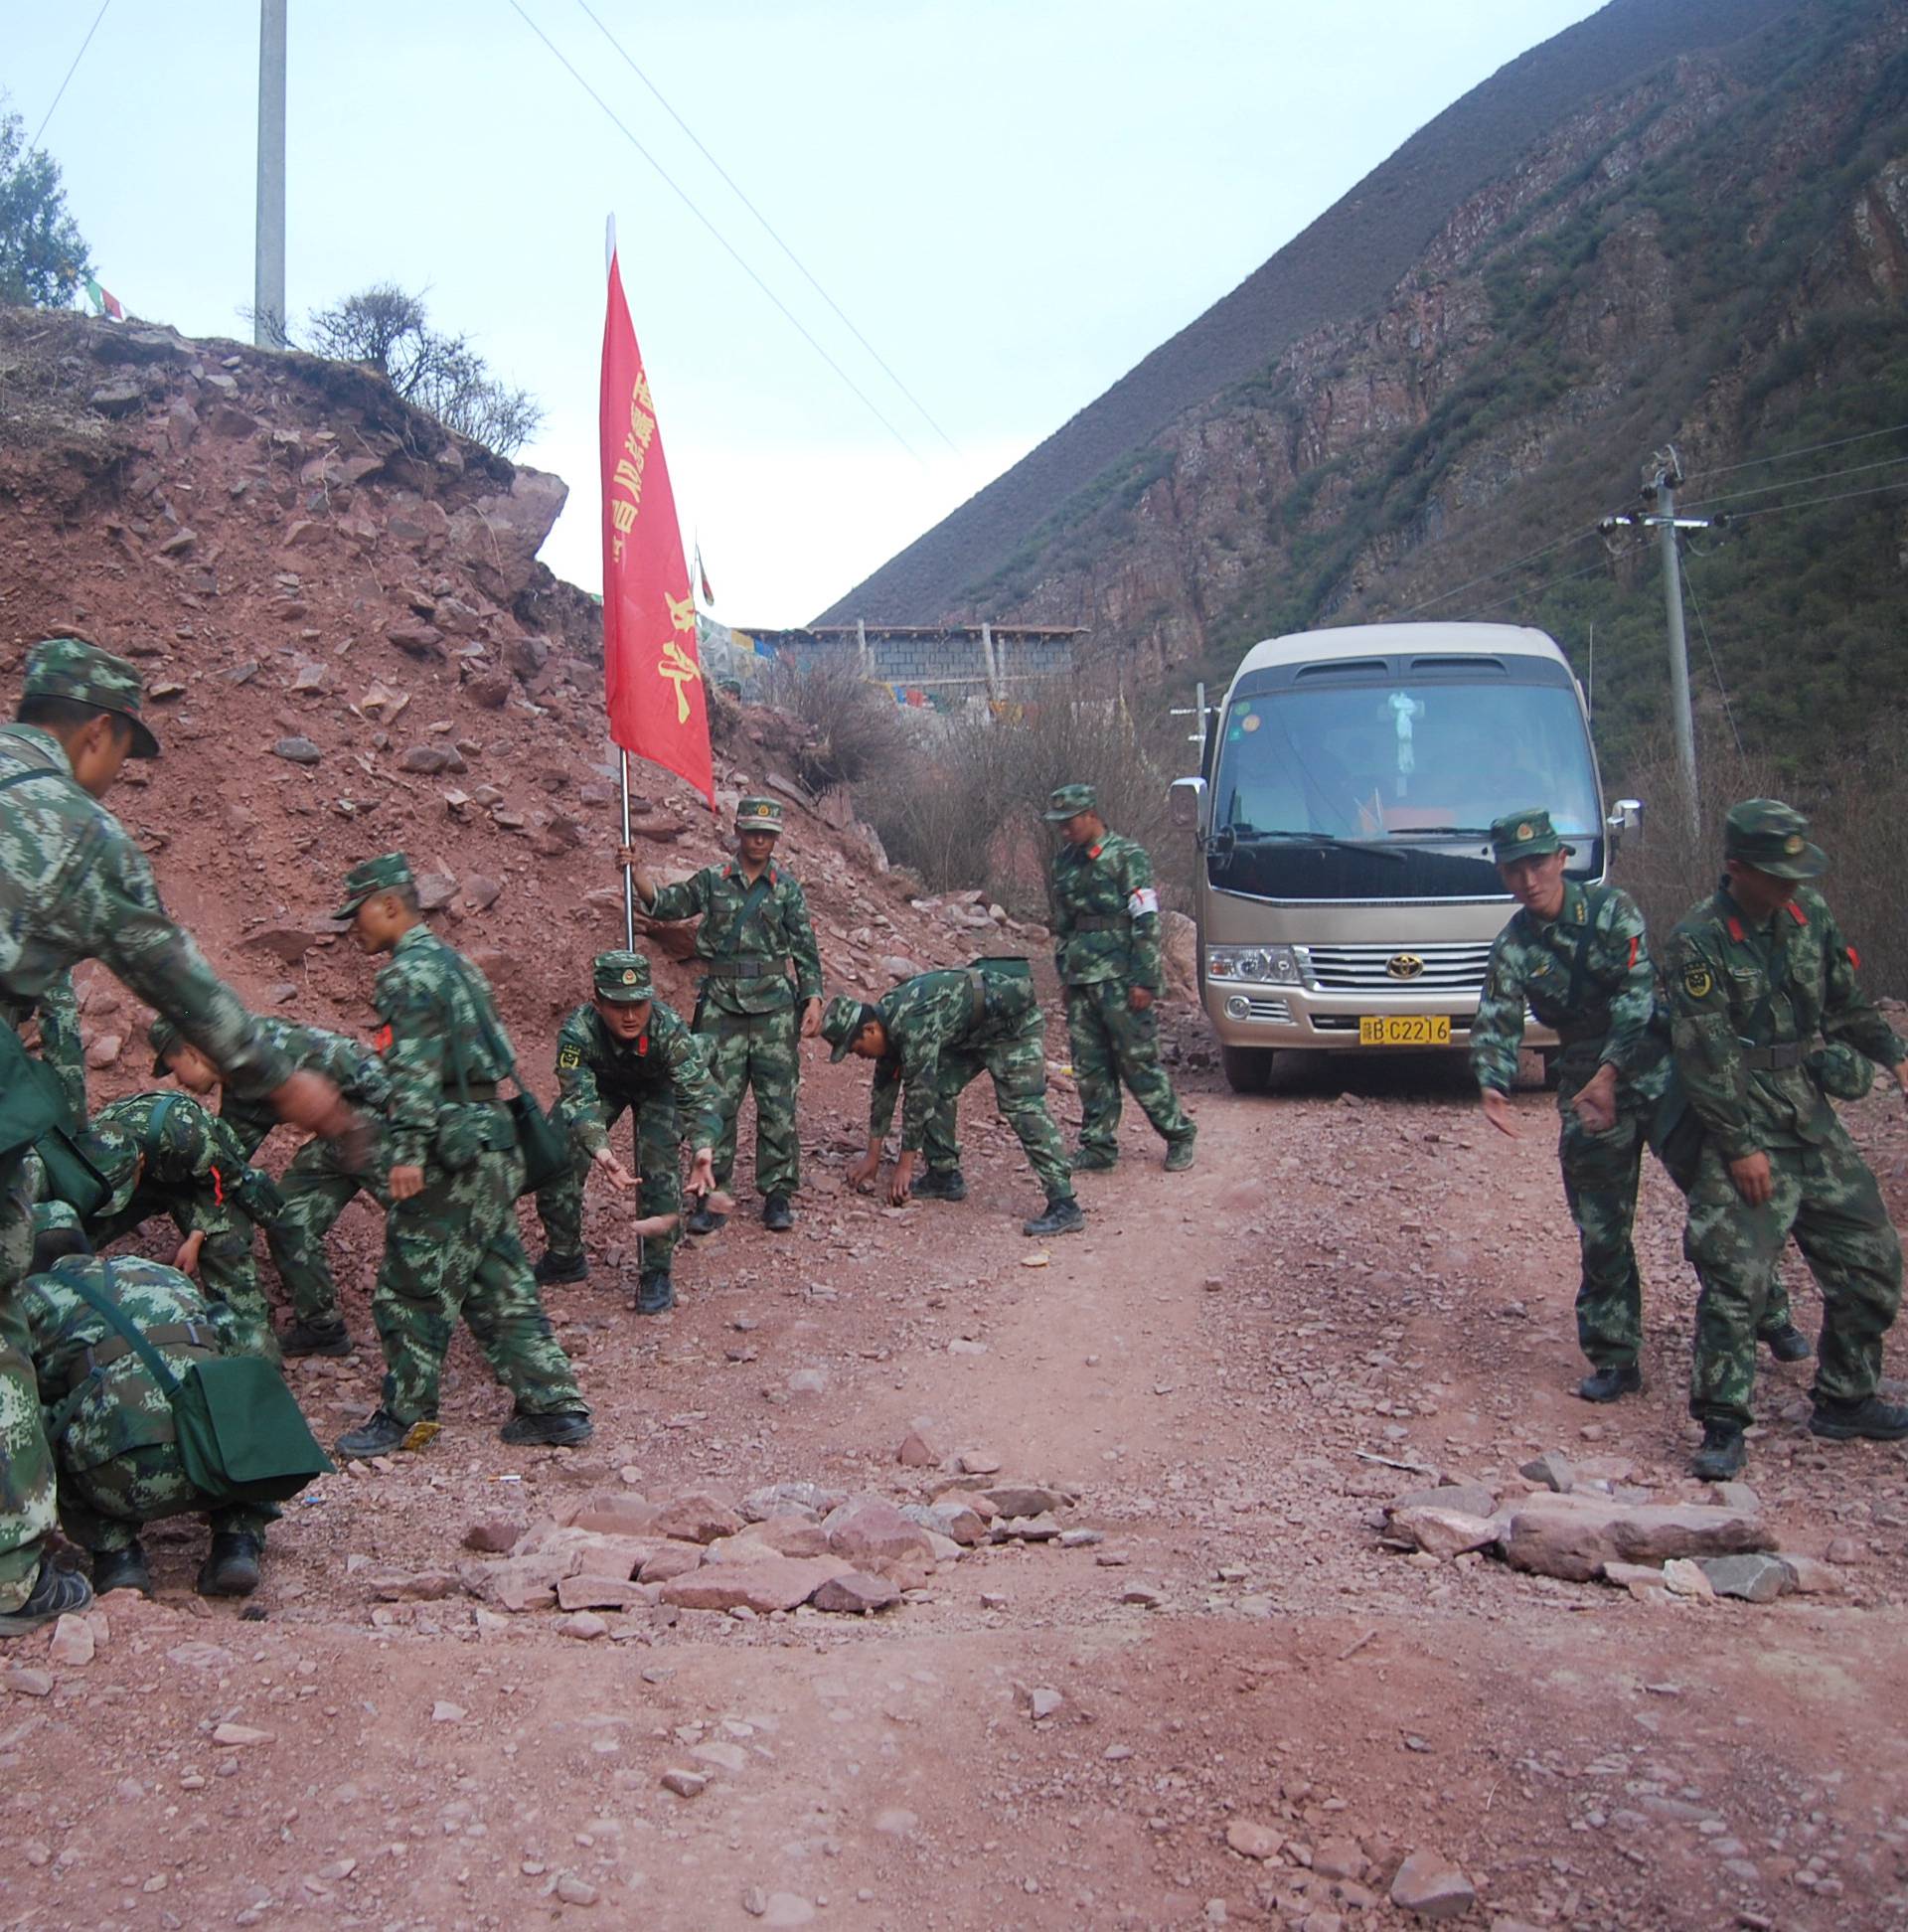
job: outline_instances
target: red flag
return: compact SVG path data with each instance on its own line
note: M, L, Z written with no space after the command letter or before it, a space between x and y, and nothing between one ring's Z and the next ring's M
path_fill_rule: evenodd
M601 368L600 416L604 595L603 602L605 686L611 737L621 748L674 771L703 793L714 809L713 764L694 599L654 406L623 291L617 257L611 254Z

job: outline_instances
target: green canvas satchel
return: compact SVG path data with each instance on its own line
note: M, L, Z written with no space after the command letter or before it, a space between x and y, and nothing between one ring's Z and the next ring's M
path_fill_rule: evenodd
M63 1278L129 1346L165 1393L170 1404L181 1465L191 1484L214 1502L281 1502L297 1494L313 1480L336 1469L316 1440L277 1368L262 1358L248 1355L213 1358L193 1363L182 1379L119 1310L76 1274ZM110 1260L103 1263L109 1285L114 1275Z

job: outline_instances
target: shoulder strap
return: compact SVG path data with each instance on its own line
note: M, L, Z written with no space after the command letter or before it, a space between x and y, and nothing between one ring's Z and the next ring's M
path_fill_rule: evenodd
M476 1012L485 1042L496 1058L506 1064L508 1077L523 1091L523 1084L518 1075L515 1059L506 1049L504 1040L488 1007L470 978L465 963L453 948L445 945L445 956ZM468 1087L467 1070L462 1041L454 1038L455 1067L460 1097L467 1097Z
M0 777L0 791L37 779L52 777L56 778L62 775L58 770L52 767L29 767Z
M155 1141L162 1145L165 1125L179 1096L176 1092L168 1091L162 1095L149 1118L149 1129Z
M76 1273L62 1278L130 1348L170 1399L179 1392L180 1382L158 1353L118 1308ZM114 1263L105 1258L102 1263L109 1288L114 1280Z
M749 886L717 952L713 957L727 958L735 952L743 929L773 888L768 869L765 868L761 876Z

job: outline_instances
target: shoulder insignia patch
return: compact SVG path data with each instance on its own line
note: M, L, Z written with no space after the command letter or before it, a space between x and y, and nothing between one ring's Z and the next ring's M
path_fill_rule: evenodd
M1706 998L1713 989L1714 982L1708 967L1699 963L1685 968L1682 977L1683 989L1690 999L1700 1000Z
M573 1069L580 1064L580 1049L573 1046L562 1047L558 1055L556 1064L559 1069Z

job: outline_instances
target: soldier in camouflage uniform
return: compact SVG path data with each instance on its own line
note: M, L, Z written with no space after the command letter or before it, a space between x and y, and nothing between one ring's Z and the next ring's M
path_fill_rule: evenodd
M294 1318L279 1344L285 1356L349 1356L353 1351L324 1249L324 1236L361 1189L389 1208L382 1195L383 1170L374 1155L369 1162L355 1161L334 1142L314 1137L298 1149L277 1184L280 1206L266 1225L267 1247L290 1299ZM260 1023L268 1039L297 1065L322 1073L338 1087L352 1107L381 1118L389 1101L389 1082L378 1054L357 1041L328 1030L268 1018ZM156 1076L170 1075L188 1092L203 1100L221 1085L218 1069L166 1020L156 1020L149 1030ZM219 1117L248 1162L275 1126L275 1116L257 1103L222 1089Z
M1825 1296L1811 1431L1831 1440L1908 1438L1908 1409L1878 1395L1883 1337L1899 1310L1902 1270L1900 1246L1875 1181L1828 1100L1844 1090L1819 1042L1853 1048L1908 1088L1908 1049L1857 985L1857 957L1821 894L1804 884L1828 870L1803 816L1779 800L1753 799L1731 808L1724 826L1725 877L1717 892L1691 909L1670 935L1664 968L1676 1069L1705 1135L1689 1194L1684 1250L1701 1279L1689 1410L1705 1427L1694 1473L1711 1481L1731 1477L1743 1466L1754 1369L1754 1340L1785 1245L1792 1233Z
M671 1007L655 999L648 959L638 951L610 951L593 961L594 1003L574 1008L558 1030L556 1064L560 1097L553 1116L568 1133L573 1153L573 1172L539 1191L536 1201L549 1245L535 1273L544 1283L582 1280L588 1269L582 1243L582 1190L592 1166L623 1191L637 1184L609 1147L609 1132L627 1109L634 1110L642 1210L646 1216L681 1217L680 1150L686 1139L694 1151L690 1190L704 1194L713 1188L714 1147L722 1127L721 1102L708 1073L703 1045ZM676 1305L671 1268L678 1235L673 1226L645 1242L636 1306L639 1314L661 1314Z
M425 925L406 859L393 852L352 869L337 918L352 920L353 937L368 955L391 954L377 976L373 1000L383 1025L377 1040L391 1086L383 1139L391 1209L372 1309L387 1363L380 1407L336 1444L340 1454L362 1460L406 1445L420 1449L436 1432L441 1368L460 1313L497 1377L515 1395L516 1411L500 1432L507 1443L574 1444L587 1439L593 1429L566 1356L554 1337L518 1234L515 1207L525 1176L512 1115L499 1096L498 1083L515 1075L515 1055L484 977Z
M1495 942L1471 1037L1471 1060L1488 1120L1503 1134L1517 1136L1508 1096L1514 1087L1526 1007L1559 1037L1559 1159L1568 1207L1580 1236L1581 1277L1576 1303L1579 1343L1594 1371L1577 1388L1587 1401L1608 1402L1641 1388L1642 1295L1632 1236L1644 1145L1652 1145L1678 1188L1687 1189L1700 1136L1670 1091L1671 1071L1667 1023L1660 1014L1641 912L1627 894L1615 886L1571 881L1564 872L1569 854L1543 809L1533 807L1496 821L1491 828L1494 856L1506 888L1521 905ZM1794 1325L1779 1281L1764 1316L1760 1335L1780 1361L1806 1360L1810 1345Z
M61 974L39 1003L36 1016L40 1058L58 1073L75 1128L84 1128L89 1115L83 1041L79 1018L78 1002L71 973Z
M109 1201L85 1221L90 1244L100 1249L134 1230L155 1213L168 1214L185 1239L173 1265L199 1276L209 1296L227 1303L240 1320L256 1330L259 1350L272 1353L269 1309L258 1281L251 1240L253 1223L275 1217L279 1194L268 1176L248 1166L236 1135L197 1100L185 1094L145 1092L113 1101L96 1113L85 1145L89 1159L112 1191Z
M897 1095L904 1091L900 1148L887 1195L899 1206L911 1196L959 1202L966 1197L956 1132L959 1094L984 1070L991 1076L1000 1113L1015 1130L1047 1197L1043 1214L1023 1223L1026 1234L1041 1236L1078 1230L1085 1222L1074 1196L1061 1138L1045 1106L1044 1020L1025 960L1012 969L993 962L963 970L930 971L905 981L873 1005L842 995L831 1002L821 1028L837 1063L850 1053L877 1061L871 1099L869 1148L847 1174L860 1187L875 1179ZM917 1184L912 1177L917 1160L924 1151L927 1171Z
M1122 1080L1167 1144L1166 1170L1180 1171L1192 1166L1196 1129L1181 1107L1160 1057L1156 1006L1162 984L1157 897L1150 859L1142 847L1105 827L1092 785L1069 784L1052 791L1044 818L1064 831L1050 881L1055 967L1064 990L1071 1052L1083 1113L1079 1147L1071 1161L1074 1172L1111 1170L1117 1162Z
M143 689L134 667L85 640L63 637L38 644L29 656L17 721L0 732L0 1021L17 1035L62 977L81 958L99 957L136 995L175 1020L244 1093L267 1093L281 1116L328 1135L353 1132L355 1119L326 1080L296 1070L259 1036L255 1021L164 911L147 860L100 801L128 756L157 756L158 745L139 716ZM18 1151L0 1159L0 1636L28 1629L85 1600L85 1584L44 1561L54 1517L55 1469L44 1437L24 1319L13 1292L27 1270L31 1238L28 1163Z
M64 1533L89 1552L95 1590L130 1588L150 1597L153 1585L139 1533L145 1523L181 1514L205 1513L210 1521L213 1544L196 1582L200 1594L244 1596L256 1589L266 1526L280 1514L273 1505L224 1503L202 1494L188 1479L177 1452L169 1397L127 1343L80 1294L79 1282L115 1307L182 1377L194 1361L247 1352L246 1331L227 1305L205 1296L176 1269L137 1256L102 1260L90 1255L72 1208L54 1203L35 1208L34 1270L20 1289L39 1390L59 1468L59 1515Z
M755 1184L764 1201L763 1221L774 1232L793 1226L790 1199L800 1187L800 1147L796 1117L800 1037L812 1037L820 1026L822 979L820 958L802 888L793 876L773 863L774 846L782 828L782 807L770 798L743 798L736 807L737 855L726 867L707 867L687 880L658 888L628 850L620 855L651 918L665 922L702 915L695 948L704 972L693 1026L706 1042L711 1073L723 1107L723 1128L714 1156L716 1187L726 1188L735 1156L737 1116L745 1090L753 1089L756 1107ZM690 1232L710 1233L722 1219L704 1205L688 1220ZM787 971L791 957L796 971L792 986Z

